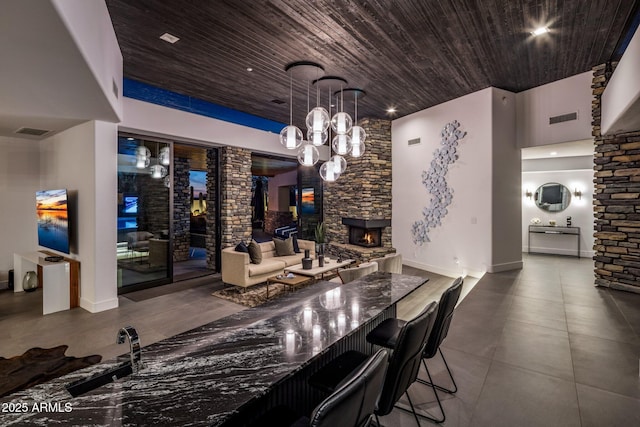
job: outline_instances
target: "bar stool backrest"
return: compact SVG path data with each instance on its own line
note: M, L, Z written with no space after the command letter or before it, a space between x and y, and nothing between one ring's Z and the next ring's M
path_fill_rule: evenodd
M462 290L463 282L463 277L458 277L448 289L443 294L438 305L438 309L433 328L429 336L423 355L424 359L429 359L435 355L442 341L446 338L453 315L455 307L459 299Z

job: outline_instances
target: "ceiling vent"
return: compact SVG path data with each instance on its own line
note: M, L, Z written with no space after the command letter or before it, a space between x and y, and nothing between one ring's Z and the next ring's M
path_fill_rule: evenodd
M569 121L577 120L578 113L577 112L573 112L571 113L565 114L557 116L551 117L549 119L549 123L550 125Z
M409 146L414 145L420 144L421 143L421 139L419 138L416 138L408 140L408 144Z
M46 134L50 132L50 130L35 129L36 128L34 128L23 127L15 131L16 134L28 135L33 136L41 136Z

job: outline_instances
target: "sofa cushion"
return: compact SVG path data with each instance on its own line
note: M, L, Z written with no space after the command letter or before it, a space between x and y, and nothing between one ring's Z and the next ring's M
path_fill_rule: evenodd
M295 253L294 250L292 238L282 239L274 238L273 241L275 245L275 249L277 257L284 256L292 255Z
M285 263L287 267L299 264L303 263L302 262L303 255L301 254L296 254L292 255L274 258L281 261Z
M248 246L249 255L251 260L251 263L256 264L260 264L262 261L262 252L260 247L253 239Z
M268 259L270 260L265 260L260 264L249 264L248 269L248 273L249 277L262 275L271 273L275 274L279 272L281 273L285 267L285 263L281 261L274 259Z
M245 242L243 241L242 241L235 247L235 251L240 252L248 253L249 251L249 250Z

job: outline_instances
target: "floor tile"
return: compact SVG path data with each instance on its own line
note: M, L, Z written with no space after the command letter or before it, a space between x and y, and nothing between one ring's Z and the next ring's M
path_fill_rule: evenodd
M557 281L538 281L526 279L520 279L514 290L514 295L562 303L564 301L561 287Z
M564 331L567 331L567 327L564 304L557 302L526 297L515 295L508 316L509 320L517 321Z
M570 333L580 334L632 343L639 343L638 335L631 328L629 324L612 300L597 307L590 306L565 304L565 310L567 321L567 326Z
M577 383L577 389L580 412L582 423L582 427L623 427L636 426L640 425L640 400L623 396Z
M504 329L503 334L492 359L505 363L548 375L570 380L574 379L568 332L520 322L509 322Z
M569 337L574 368L575 382L631 397L640 398L640 382L639 371L640 345L636 345L588 336L570 333Z
M565 427L580 426L580 417L575 386L573 382L514 367L494 361L490 368L470 424L475 427L515 427L561 426Z

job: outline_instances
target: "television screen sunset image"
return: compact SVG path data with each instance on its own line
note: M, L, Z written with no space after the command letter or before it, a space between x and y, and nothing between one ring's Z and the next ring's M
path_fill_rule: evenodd
M37 219L38 231L38 245L66 253L69 253L69 236L68 217L67 194L66 188L59 190L37 191L36 196Z

